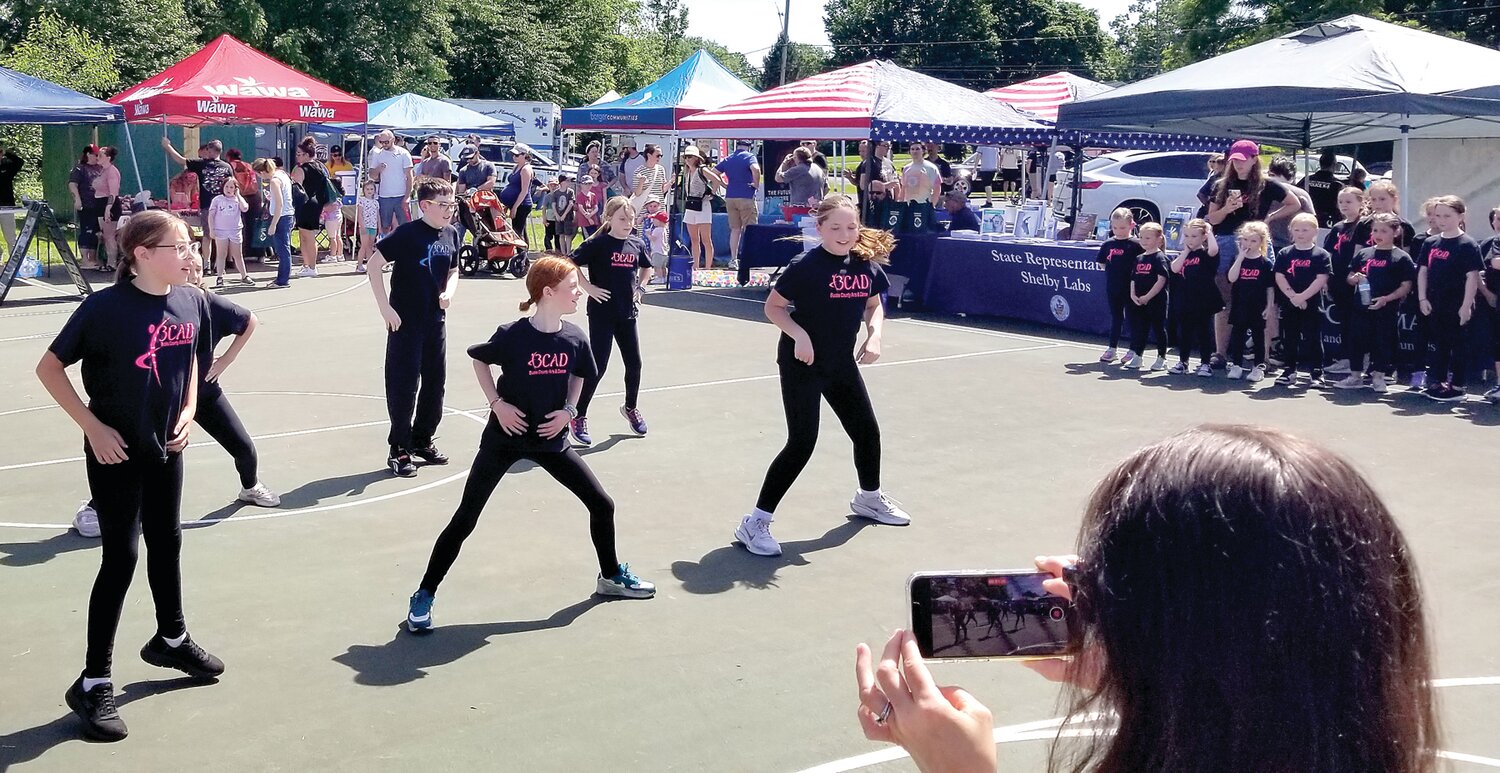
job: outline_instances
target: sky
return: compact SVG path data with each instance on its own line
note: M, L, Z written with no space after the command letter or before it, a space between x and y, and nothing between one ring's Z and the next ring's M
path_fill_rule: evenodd
M780 16L787 0L683 0L689 11L689 34L710 39L740 53L745 53L752 63L758 66L779 35L782 23ZM824 0L791 0L790 39L798 43L825 44L829 42L822 23ZM1101 22L1106 28L1111 20L1126 10L1131 0L1080 0L1083 5L1099 12Z

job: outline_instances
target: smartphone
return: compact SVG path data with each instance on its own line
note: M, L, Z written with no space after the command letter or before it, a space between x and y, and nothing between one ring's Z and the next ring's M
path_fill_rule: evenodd
M922 657L932 659L1031 659L1069 655L1078 651L1082 632L1071 600L1047 592L1042 582L1054 576L1041 571L996 571L920 572L908 579L911 626Z

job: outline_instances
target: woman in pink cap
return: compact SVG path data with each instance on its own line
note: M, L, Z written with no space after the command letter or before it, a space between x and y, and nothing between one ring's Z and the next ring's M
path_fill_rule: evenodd
M1207 205L1206 219L1212 226L1222 254L1233 255L1237 252L1236 235L1244 223L1259 221L1269 224L1292 216L1300 212L1300 203L1294 192L1281 182L1267 178L1260 162L1260 148L1254 141L1240 139L1231 145L1223 175L1215 185ZM1216 344L1215 360L1223 362L1229 333L1228 311L1215 316ZM1228 276L1222 273L1215 279L1225 303L1230 303ZM1272 248L1278 250L1285 244L1275 244ZM1228 260L1220 264L1227 271Z

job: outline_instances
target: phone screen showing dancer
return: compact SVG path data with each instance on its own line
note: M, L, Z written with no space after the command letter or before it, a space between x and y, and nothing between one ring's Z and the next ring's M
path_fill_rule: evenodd
M980 572L917 573L908 580L912 630L923 658L953 659L1040 658L1072 654L1077 650L1080 632L1072 601L1049 593L1042 584L1053 575L1034 571L988 571Z

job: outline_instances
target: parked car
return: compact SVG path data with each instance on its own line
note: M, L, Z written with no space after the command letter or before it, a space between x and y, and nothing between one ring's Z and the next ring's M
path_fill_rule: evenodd
M1128 150L1107 153L1084 162L1081 181L1078 185L1082 192L1080 212L1096 214L1101 222L1106 220L1114 209L1124 207L1132 211L1138 223L1161 222L1163 215L1180 207L1199 208L1197 192L1207 178L1208 152L1150 151ZM1065 217L1071 208L1074 169L1059 170L1057 184L1053 187L1052 211Z

